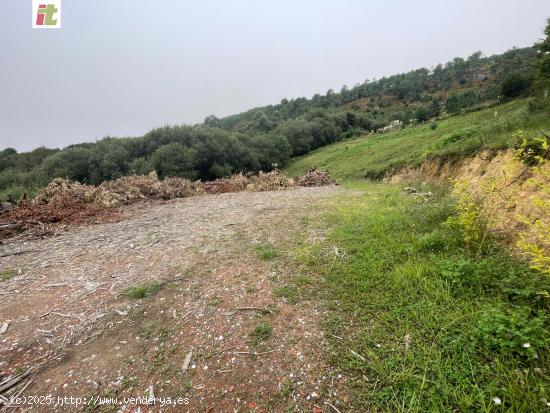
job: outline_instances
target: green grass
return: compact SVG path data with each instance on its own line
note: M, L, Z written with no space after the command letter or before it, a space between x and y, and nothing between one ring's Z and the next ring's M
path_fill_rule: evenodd
M550 288L549 281L509 255L506 250L491 241L479 255L473 255L464 248L460 234L445 222L454 214L451 201L443 191L432 187L436 198L428 203L403 193L400 187L380 184L351 184L356 191L340 195L322 221L308 224L324 227L329 233L321 246L298 245L304 271L319 275L317 293L324 302L329 314L322 326L329 334L331 362L346 378L351 395L350 408L355 411L428 412L464 411L473 412L524 412L547 411L545 399L550 401L548 302L543 293ZM345 254L345 258L336 259L325 252L335 246ZM492 399L496 397L503 403L498 406Z
M491 108L439 121L436 129L432 130L429 123L392 132L365 136L355 139L341 142L318 149L302 157L295 158L285 170L290 176L297 176L312 167L329 170L335 179L342 181L368 178L379 179L387 172L405 166L418 166L429 157L445 159L461 157L474 154L482 148L499 149L511 147L517 142L513 134L520 128L527 132L536 133L541 129L550 130L550 115L543 113L533 114L528 112L528 101L519 100Z
M259 258L262 260L267 261L272 260L278 257L279 255L278 251L273 247L273 246L265 244L260 244L255 247L257 253Z
M287 378L282 382L281 389L281 395L285 398L287 398L291 396L294 390L294 383L292 379L291 378Z
M283 298L290 304L296 304L299 300L300 292L298 286L293 283L274 288L274 295L279 298Z
M10 279L15 275L15 271L13 270L2 270L4 271L0 271L0 282L2 282L6 281Z
M250 337L252 346L255 346L268 340L272 333L272 327L269 323L265 322L260 322L250 334Z
M153 283L145 284L128 288L124 293L127 297L135 299L142 299L155 294L161 289L163 285L161 283L157 283Z
M417 197L405 195L400 187L365 182L365 178L380 179L388 172L406 166L417 167L427 159L453 160L476 154L482 149L496 150L513 147L517 142L516 132L520 129L532 136L550 128L550 115L542 113L529 113L527 100L519 100L492 108L438 121L436 129L429 123L384 134L370 135L324 147L291 162L285 172L294 176L311 167L326 169L338 180L354 191L339 195L321 221L304 220L303 224L328 233L327 238L318 245L301 242L294 251L302 267L299 272L318 277L308 291L324 302L329 316L322 323L330 339L330 363L346 377L351 399L345 410L360 411L438 412L449 411L492 412L509 411L522 412L547 411L550 400L549 313L550 280L532 270L492 238L479 250L466 249L459 229L449 223L455 214L452 201L442 188L425 188L436 194L427 204ZM286 298L297 288L296 283L276 289L276 295Z

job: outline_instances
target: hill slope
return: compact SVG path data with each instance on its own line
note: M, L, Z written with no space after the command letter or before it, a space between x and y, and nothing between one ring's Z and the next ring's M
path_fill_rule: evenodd
M38 188L45 186L52 178L59 177L94 185L128 175L143 175L155 170L160 177L177 176L192 179L210 180L240 171L271 170L274 164L285 166L291 157L303 155L317 148L383 128L391 121L408 122L425 121L435 117L453 115L494 105L504 96L514 98L528 94L539 56L534 47L520 49L513 49L503 54L487 57L477 53L466 59L458 58L444 65L438 65L431 70L423 68L373 81L367 81L351 88L343 87L339 93L329 89L325 95L316 94L311 98L284 99L278 104L255 108L243 113L220 119L212 115L201 124L190 126L167 126L154 129L140 137L116 138L107 137L97 142L71 145L63 149L38 148L30 152L19 153L11 147L0 152L0 199L18 200L23 194L32 197Z
M450 118L433 123L429 123L388 132L365 135L358 138L339 142L316 150L304 156L293 159L286 170L291 175L295 176L307 169L314 167L329 170L337 180L352 180L368 178L379 179L390 171L407 166L417 167L426 159L432 157L445 159L469 156L484 148L491 149L502 149L511 147L519 141L514 135L520 129L531 135L542 129L550 130L550 118L544 113L529 113L527 101L519 100L491 108Z

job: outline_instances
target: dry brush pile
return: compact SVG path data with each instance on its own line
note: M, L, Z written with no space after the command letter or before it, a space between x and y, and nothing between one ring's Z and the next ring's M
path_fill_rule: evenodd
M301 176L299 177L297 182L299 186L310 187L326 186L334 183L328 171L319 170L315 169L311 169Z
M253 192L288 189L297 186L321 186L333 183L328 172L312 170L295 180L277 170L269 172L260 172L256 174L239 174L209 182L192 181L182 178L174 177L160 180L155 172L141 176L125 176L113 181L107 181L97 186L88 185L59 178L52 180L49 185L42 189L33 200L21 202L19 207L12 210L3 212L0 216L0 235L9 236L16 232L30 230L39 235L51 234L57 227L73 224L84 224L115 221L120 219L122 215L121 206L128 205L145 200L165 200L202 195L244 191Z

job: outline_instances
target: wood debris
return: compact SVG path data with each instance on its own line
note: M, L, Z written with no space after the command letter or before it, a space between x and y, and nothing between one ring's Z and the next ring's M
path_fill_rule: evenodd
M192 351L190 351L186 356L183 363L182 368L182 373L184 373L188 370L192 357Z
M288 189L297 186L324 186L334 183L327 171L310 170L296 180L287 176L278 169L267 172L260 172L246 175L242 173L208 182L192 181L174 176L160 181L155 172L139 176L125 176L112 181L107 181L98 186L83 184L60 178L53 179L33 200L22 202L20 206L2 214L2 220L7 221L0 224L0 236L9 237L21 232L30 231L38 236L53 235L66 226L119 221L122 217L121 206L152 199L163 200L201 195L243 191L254 192Z
M271 309L260 307L238 307L240 308L236 308L236 310L241 311L259 311L263 313L267 313L271 314L274 312L270 310Z
M366 362L366 358L353 350L350 349L350 352L355 356L364 362Z
M10 323L10 321L5 321L0 328L0 334L2 334L6 333L9 327Z

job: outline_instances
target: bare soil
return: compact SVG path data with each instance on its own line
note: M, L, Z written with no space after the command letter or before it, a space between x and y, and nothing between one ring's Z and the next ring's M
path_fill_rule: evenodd
M313 217L323 209L323 203L340 190L333 186L256 193L242 192L136 204L125 208L122 221L72 228L54 237L39 239L14 238L5 241L0 250L0 270L8 279L0 282L0 326L9 321L8 330L0 336L0 381L33 366L21 396L42 396L44 405L25 403L9 411L115 411L236 412L337 411L338 400L347 396L334 393L343 379L334 374L326 364L324 337L317 324L323 317L321 306L312 299L292 304L273 294L296 269L283 257L263 261L254 248L260 244L283 250L304 231L303 216ZM123 402L124 397L144 397L152 391L156 398L188 398L189 404L160 407L159 400L149 406ZM271 335L255 344L250 334L262 322L272 327ZM126 293L129 287L152 285L145 298L133 298ZM61 405L57 397L80 397L95 405ZM117 397L116 404L97 405L98 397ZM190 352L191 360L187 369L182 368Z

